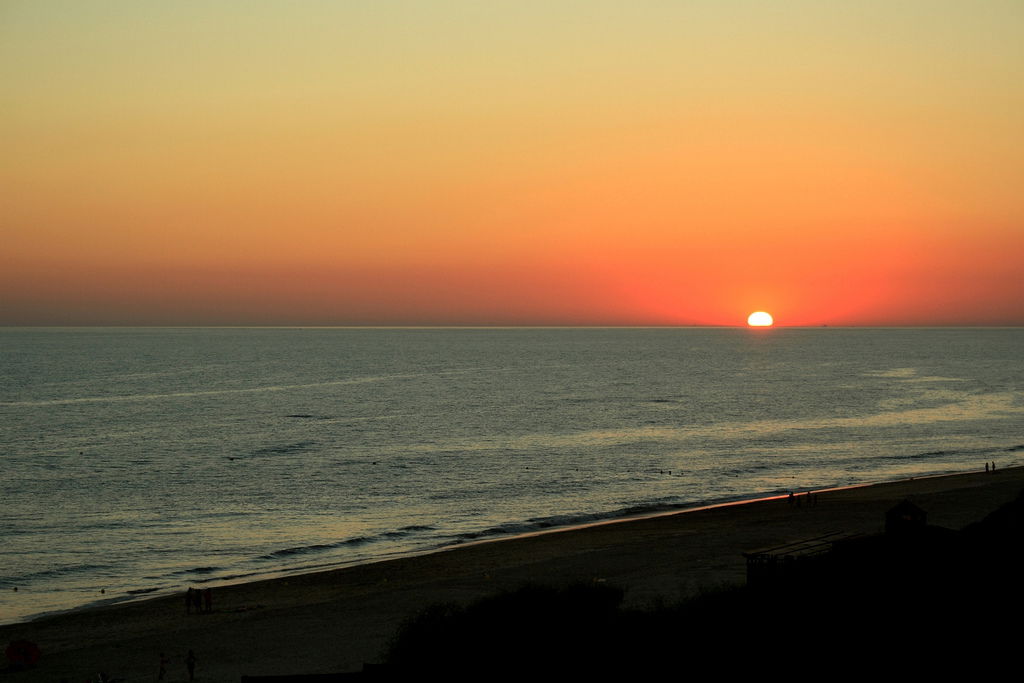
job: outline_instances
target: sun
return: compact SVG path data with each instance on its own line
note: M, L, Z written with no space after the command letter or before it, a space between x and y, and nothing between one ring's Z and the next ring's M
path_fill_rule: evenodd
M773 318L769 313L761 311L751 313L748 317L747 322L748 326L755 327L771 327L774 323Z

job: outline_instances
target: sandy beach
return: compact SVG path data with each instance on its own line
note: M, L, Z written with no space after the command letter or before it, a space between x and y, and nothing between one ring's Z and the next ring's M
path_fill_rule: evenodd
M628 607L653 606L691 595L704 588L745 581L744 552L834 532L880 532L886 510L907 497L928 512L928 523L958 529L1015 498L1024 486L1024 468L907 480L817 493L816 504L795 505L783 498L752 501L477 544L424 555L317 573L215 588L212 614L185 614L184 589L180 595L115 606L89 609L0 628L0 643L26 638L38 644L44 653L38 667L11 675L17 681L83 681L101 671L129 681L157 679L161 652L170 660L165 681L188 681L184 657L191 648L196 654L196 680L237 682L241 676L360 671L364 662L375 662L403 620L438 602L464 602L532 582L563 585L575 582L601 582L624 589Z

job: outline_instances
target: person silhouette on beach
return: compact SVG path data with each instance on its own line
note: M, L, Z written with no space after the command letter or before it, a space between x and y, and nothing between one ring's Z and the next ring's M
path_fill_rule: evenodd
M199 614L202 612L202 593L200 589L192 589L192 603L196 613Z
M169 663L169 659L165 655L165 653L161 652L159 662L159 669L158 680L163 681L166 675L167 667Z
M192 610L194 595L193 597L194 589L189 587L185 596L186 608L186 614L191 614L191 608Z
M196 661L196 657L194 651L190 649L186 657L186 664L190 681L194 681L194 673Z

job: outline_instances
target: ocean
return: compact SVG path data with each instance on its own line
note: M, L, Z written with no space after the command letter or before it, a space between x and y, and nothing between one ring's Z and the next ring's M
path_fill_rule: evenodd
M948 472L1020 465L1024 454L1024 329L736 329L714 328L328 329L6 328L0 339L0 622L203 586L360 563L474 541L721 501Z

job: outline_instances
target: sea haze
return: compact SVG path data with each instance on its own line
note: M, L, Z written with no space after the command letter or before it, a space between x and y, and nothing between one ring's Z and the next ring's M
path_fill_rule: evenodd
M277 573L363 562L480 539L722 500L935 473L1020 464L1024 457L1024 329L779 329L728 329L8 329L1 331L0 436L0 622L47 612Z

